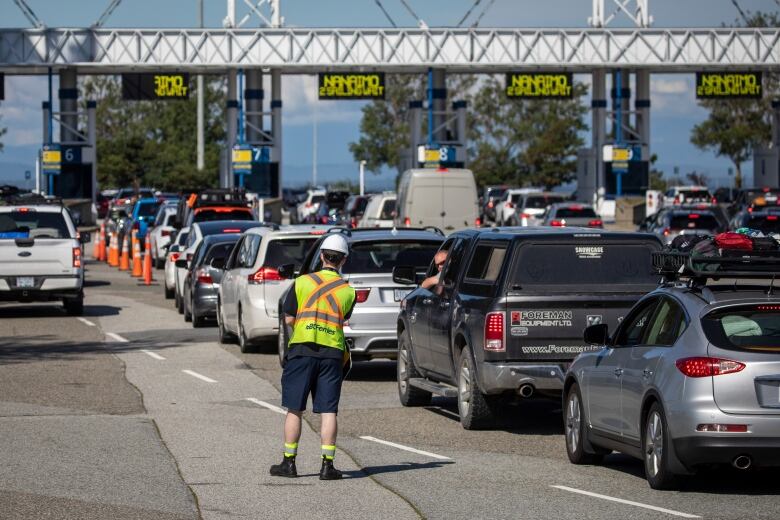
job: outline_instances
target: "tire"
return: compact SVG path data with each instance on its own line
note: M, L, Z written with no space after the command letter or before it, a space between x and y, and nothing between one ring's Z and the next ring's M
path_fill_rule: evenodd
M170 289L164 284L164 293L165 299L173 299L174 297L174 289Z
M184 318L185 322L192 322L192 314L191 305L187 304L192 300L183 296L181 298Z
M177 311L179 314L183 314L183 304L182 299L176 290L177 289L174 289L175 299L175 303Z
M235 339L234 335L227 330L224 325L222 318L221 306L218 301L216 313L218 332L218 339L221 344L225 344L234 343Z
M63 304L66 314L70 316L83 316L84 301L84 297L82 292L81 294L74 298L63 298Z
M398 344L397 369L397 380L399 399L402 405L406 407L427 405L431 403L432 394L410 385L409 379L421 377L414 365L411 352L411 341L407 332L405 331L399 335Z
M190 310L191 308L191 319L193 328L201 328L205 326L206 319L204 317L196 315L194 301L191 301Z
M586 423L584 413L584 407L578 385L575 383L569 388L566 398L563 409L566 449L570 462L577 465L591 465L600 463L602 461L604 454L591 451L587 448L590 444L587 438Z
M495 424L500 401L497 396L489 396L482 394L477 385L475 368L469 347L465 346L461 353L457 368L458 398L458 409L461 423L464 429L471 430L492 428Z
M280 367L284 368L284 360L289 339L287 332L287 326L282 317L282 313L280 311L279 316L279 331L277 345L277 351Z
M252 350L252 345L250 341L246 336L243 324L242 311L239 306L238 313L238 322L237 326L238 332L238 342L240 349L241 353L250 353Z
M650 408L644 421L642 443L643 460L645 468L646 478L650 487L657 490L670 489L675 487L678 481L678 476L671 471L669 459L671 450L669 448L671 441L663 408L660 403L655 402Z

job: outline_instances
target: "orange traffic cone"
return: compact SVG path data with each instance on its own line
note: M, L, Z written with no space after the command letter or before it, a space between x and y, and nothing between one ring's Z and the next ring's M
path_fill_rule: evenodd
M110 240L108 258L108 264L113 267L117 267L119 264L119 253L117 247L117 237L114 231L110 235Z
M145 247L145 254L143 264L143 269L144 281L145 285L151 285L152 281L152 271L151 248L151 242L147 239Z
M134 277L139 277L143 276L142 267L142 257L140 249L140 242L137 238L135 229L132 235L132 271L131 275Z
M95 260L100 260L101 238L101 233L97 233L94 236L93 252L93 256ZM101 224L101 232L104 230L104 226L105 225Z
M126 239L121 242L120 247L121 252L120 256L119 271L125 271L129 270L130 250L129 237L125 237Z
M101 225L100 236L100 240L99 261L107 261L106 246L107 248L106 239L105 226L105 222Z

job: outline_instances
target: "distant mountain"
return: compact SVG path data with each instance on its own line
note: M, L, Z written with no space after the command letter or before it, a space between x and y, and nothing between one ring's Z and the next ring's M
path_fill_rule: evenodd
M7 161L9 162L0 161L0 184L8 184L26 188L34 187L34 165L17 162ZM31 171L31 179L28 181L25 180L25 171L29 171Z

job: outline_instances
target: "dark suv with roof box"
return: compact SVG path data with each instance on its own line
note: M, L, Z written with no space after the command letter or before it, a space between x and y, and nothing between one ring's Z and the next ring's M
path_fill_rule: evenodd
M457 397L461 423L468 429L491 426L503 403L510 397L530 397L535 394L560 395L567 367L578 354L594 348L583 343L582 332L588 325L604 323L614 328L639 298L656 288L659 278L652 270L651 253L662 248L659 238L646 234L599 231L581 228L494 228L490 230L466 230L450 235L440 249L448 253L437 283L428 288L418 287L403 300L398 318L398 385L400 401L406 406L428 404L433 394ZM399 283L414 284L437 274L439 268L433 263L425 275L405 266L395 267L394 280Z

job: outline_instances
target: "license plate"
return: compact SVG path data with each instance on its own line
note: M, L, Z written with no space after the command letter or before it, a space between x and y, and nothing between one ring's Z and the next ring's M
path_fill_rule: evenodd
M19 288L33 288L35 284L34 283L34 278L32 277L17 277L16 280L16 286Z
M411 291L410 289L394 289L394 301L399 302L408 295Z

